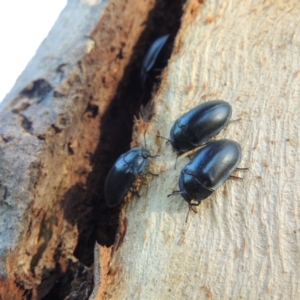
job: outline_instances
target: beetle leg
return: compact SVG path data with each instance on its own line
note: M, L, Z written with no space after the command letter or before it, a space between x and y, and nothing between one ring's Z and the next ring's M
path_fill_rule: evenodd
M188 207L188 211L185 222L186 224L187 222L190 211L190 204Z
M230 178L239 180L243 180L243 178L236 176L231 175Z
M240 118L239 118L235 120L230 120L229 123L234 122L240 121L242 119Z
M142 183L143 183L142 178L144 177L140 176L142 174L138 174L138 176L137 176L135 181L132 186L131 185L130 191L132 195L136 195L140 198L139 190Z
M195 206L199 206L201 202L200 200L200 202L193 200L192 199L189 203L189 205L194 207ZM192 210L195 212L197 211ZM193 201L195 202L192 202Z
M243 171L249 170L249 168L236 168L236 170Z
M177 160L178 162L179 155L177 155L176 158L174 166L174 170L176 170Z
M200 203L196 204L190 204L189 206L191 210L195 213L197 213L197 211L195 207L196 205L197 207Z
M141 196L138 192L137 190L134 190L131 192L138 196L139 199Z
M194 204L189 204L188 207L188 211L185 222L187 223L188 217L191 209L194 213L197 213L197 210L194 208L195 204L193 205ZM200 204L199 202L198 206Z
M158 72L162 73L161 72L165 69L163 68L157 68L153 69L153 71Z
M149 172L150 175L154 176L158 176L160 175L155 173Z
M188 211L185 222L186 224L187 222L190 210L189 208Z
M159 174L156 174L149 171L148 173L140 173L141 176L151 175L154 176L159 176Z
M236 168L234 172L239 171L246 171L250 169L248 168ZM238 179L243 180L243 178L236 176L231 175L230 177L234 179Z
M138 191L139 189L139 184L135 185L137 186L133 185L130 189L130 191L132 195L134 195L138 196L139 199L141 197Z

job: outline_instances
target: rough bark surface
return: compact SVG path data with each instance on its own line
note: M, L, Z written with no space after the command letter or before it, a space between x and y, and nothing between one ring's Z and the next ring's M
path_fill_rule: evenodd
M118 151L123 151L127 146L122 129L120 142L103 163L105 148L99 153L99 139L105 140L103 133L106 125L104 117L114 99L119 84L132 57L133 50L145 26L149 11L155 6L153 1L136 2L132 0L90 1L75 1L70 1L60 16L53 29L1 105L0 121L0 226L0 299L40 299L47 294L57 280L77 258L88 266L93 262L91 251L98 236L103 236L104 244L111 244L96 226L101 208L101 192L99 188L104 172L98 173L99 168L106 170ZM125 114L125 124L120 127L132 128L132 118ZM131 133L128 129L126 133L130 140Z
M299 276L300 266L300 233L299 214L300 210L299 193L300 174L298 170L300 153L299 137L300 133L298 114L300 110L300 5L298 1L217 1L213 0L203 1L189 0L186 5L180 31L160 88L154 99L155 114L147 129L147 144L150 152L161 156L151 161L150 170L160 174L140 190L140 199L136 197L123 207L127 222L127 230L122 244L113 252L108 272L100 277L101 283L106 282L106 292L95 295L94 299L217 299L298 299L300 292ZM191 213L185 224L188 207L180 196L166 197L176 188L181 168L188 162L188 158L179 159L176 170L173 166L177 155L165 141L156 138L157 134L168 137L172 124L177 117L202 102L213 99L223 99L231 103L233 110L232 123L216 137L233 139L241 144L243 155L240 167L248 167L250 171L237 173L244 181L229 180L197 208L198 214ZM138 140L143 146L142 129Z

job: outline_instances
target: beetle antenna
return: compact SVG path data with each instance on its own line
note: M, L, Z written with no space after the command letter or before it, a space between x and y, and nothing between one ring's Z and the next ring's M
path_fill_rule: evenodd
M188 211L185 222L186 224L189 216L190 210L190 205L188 205Z
M174 191L170 194L166 196L168 197L173 196L173 195L182 194L182 191L178 190L180 191Z
M161 138L167 140L167 142L171 142L171 140L162 136L158 135L156 135L156 137Z

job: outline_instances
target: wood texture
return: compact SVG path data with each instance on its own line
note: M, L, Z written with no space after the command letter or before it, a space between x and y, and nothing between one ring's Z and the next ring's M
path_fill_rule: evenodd
M93 248L96 237L92 235L95 215L101 199L98 182L101 178L99 169L105 169L104 163L100 164L98 146L103 128L100 121L113 100L118 86L132 55L133 49L143 30L149 11L153 8L154 2L149 0L139 4L134 1L113 0L109 1L74 1L69 1L50 33L17 81L12 90L1 104L0 119L0 250L0 299L40 299L48 293L58 279L65 273L72 262L77 262L74 251L86 265L91 262L91 258L84 251ZM126 120L132 128L131 120ZM77 243L82 246L78 251ZM89 244L90 236L93 242ZM78 242L81 237L84 241ZM62 288L68 290L68 286Z
M299 276L300 266L300 226L299 221L300 203L299 192L300 174L298 169L300 157L299 143L300 125L298 114L300 110L300 5L298 1L217 1L213 0L203 1L189 0L186 5L181 27L171 59L164 73L162 85L154 99L155 114L147 129L147 143L151 153L161 155L151 161L150 170L160 174L140 190L140 199L135 197L124 209L127 220L127 230L122 245L113 254L107 279L105 299L298 299L300 292ZM174 171L176 154L166 142L156 138L157 133L168 138L170 128L177 117L202 102L213 99L223 99L231 103L233 110L232 122L216 137L233 139L241 144L243 155L240 167L248 167L250 171L237 173L244 181L229 180L199 206L197 214L191 213L186 224L187 205L180 196L166 197L176 188L181 168L188 162L188 158L180 159ZM139 124L139 144L143 145L142 131L143 124Z

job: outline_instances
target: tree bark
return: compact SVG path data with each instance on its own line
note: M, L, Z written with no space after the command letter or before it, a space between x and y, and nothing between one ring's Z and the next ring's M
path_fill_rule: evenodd
M102 272L96 287L105 283L105 293L100 289L91 299L267 299L271 298L298 299L300 292L299 277L300 257L299 192L300 174L298 170L300 153L299 141L300 123L297 116L300 109L299 91L300 58L299 53L300 27L299 23L300 7L298 1L201 1L191 0L186 3L180 31L177 36L172 56L163 74L162 84L154 98L154 114L149 124L137 124L138 145L143 145L143 130L147 127L147 145L152 154L160 154L158 158L151 160L150 171L160 174L140 189L140 195L124 206L122 221L128 225L123 241L113 253L109 264L100 266L104 270L107 265L109 270L106 274ZM168 137L171 126L177 117L200 103L215 99L224 99L233 106L232 122L216 137L235 140L241 144L243 156L240 166L250 168L245 172L237 172L243 181L229 180L199 206L195 215L192 211L186 224L185 221L188 210L187 204L180 195L167 198L168 194L177 189L180 171L189 160L185 158L179 159L175 170L176 151L155 135ZM99 246L100 260L108 253L103 247Z
M114 99L119 84L131 60L133 51L145 26L149 12L155 6L151 0L142 2L117 0L105 1L75 1L69 1L53 28L10 92L1 104L0 151L1 186L0 193L0 299L40 299L46 295L57 281L79 260L86 265L91 265L95 240L105 240L105 234L94 225L99 222L104 209L104 203L101 199L100 183L111 162L110 155L104 156L105 151L112 155L118 151L123 151L127 143L123 135L131 137L131 130L123 134L123 128L133 127L130 120L125 118L126 124L120 129L121 137L111 152L104 134L105 126L104 118L108 119L107 112L113 101L120 106L119 102ZM120 122L116 120L108 129L114 130ZM99 147L100 138L106 141L105 146ZM61 283L63 292L69 289L68 285ZM104 245L112 243L104 241Z
M91 251L95 242L94 287L91 299L261 299L272 298L297 299L299 294L299 194L299 123L296 116L300 109L299 92L300 68L299 47L300 33L299 26L300 5L296 0L284 1L187 1L170 60L161 77L161 84L151 103L147 104L140 100L143 90L138 84L140 65L146 49L154 38L172 31L171 18L179 19L170 8L170 2L112 0L108 1L70 1L47 38L0 106L0 225L0 299L40 299L49 293L55 283L77 263L86 271L93 261ZM180 157L174 170L177 153L157 135L168 137L171 126L177 117L200 103L214 99L227 100L233 107L232 121L216 138L231 138L241 144L243 156L240 166L250 168L245 172L237 172L243 181L229 180L199 206L195 215L192 211L186 224L188 206L180 195L167 198L168 194L177 189L180 171L189 161L187 157ZM159 174L140 187L140 198L134 196L119 209L108 209L103 198L103 184L109 168L117 157L125 150L132 136L132 144L143 146L145 129L147 146L152 153L161 155L150 161L149 171ZM92 287L78 284L80 292L68 296L86 299ZM146 27L160 28L155 34L144 31ZM131 137L132 118L143 115L137 120ZM116 238L110 234L118 222L119 226ZM69 290L67 284L62 281L62 289ZM154 11L161 11L159 22Z

